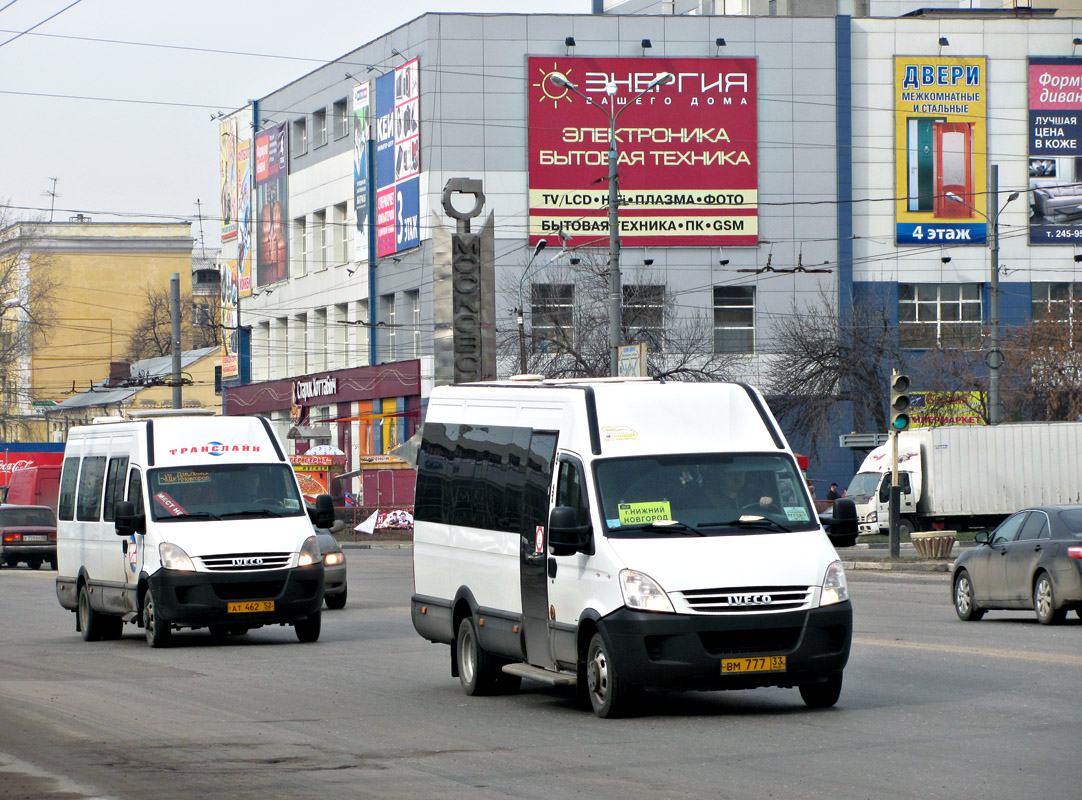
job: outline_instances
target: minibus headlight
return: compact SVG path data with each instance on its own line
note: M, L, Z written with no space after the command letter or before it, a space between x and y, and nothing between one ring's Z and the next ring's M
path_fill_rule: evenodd
M674 607L664 590L651 578L643 573L627 569L623 569L619 575L621 588L624 604L634 610L670 613L675 613Z
M164 542L159 545L159 555L162 567L166 569L181 571L194 571L195 567L191 559L182 548L172 543Z
M820 603L821 607L843 602L849 599L846 577L841 561L835 561L828 566L823 583Z
M298 560L298 566L308 566L318 563L322 560L317 540L315 536L309 536L302 545Z

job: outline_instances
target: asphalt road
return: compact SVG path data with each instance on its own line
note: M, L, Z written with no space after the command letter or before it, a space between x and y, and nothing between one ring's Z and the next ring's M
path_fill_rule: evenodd
M202 632L180 632L172 648L152 651L134 626L121 641L84 643L74 630L74 615L58 607L51 571L0 570L0 797L43 800L215 798L560 798L921 798L1082 797L1082 707L1077 690L1082 658L1082 622L1073 613L1063 627L1039 627L1031 613L991 613L978 623L962 623L953 616L946 574L849 573L855 612L855 641L841 700L833 710L808 711L794 688L649 697L637 718L606 721L576 707L570 693L526 681L519 695L469 699L449 673L449 648L427 643L414 633L409 618L411 551L349 550L350 599L344 611L325 611L320 642L300 645L290 628L263 629L223 643Z

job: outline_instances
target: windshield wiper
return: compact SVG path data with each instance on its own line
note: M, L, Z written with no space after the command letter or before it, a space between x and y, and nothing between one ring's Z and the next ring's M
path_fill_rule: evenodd
M198 518L199 519L212 519L217 520L221 518L208 512L201 511L199 512L192 512L177 514L171 514L159 518L158 521L179 520Z
M633 526L621 526L618 530L622 531L627 530L657 530L663 532L683 533L688 532L700 536L707 536L704 532L693 526L676 520L657 520L643 525Z
M278 517L282 517L284 514L265 508L251 509L221 514L221 518L240 516L255 516Z
M734 527L771 528L783 532L791 532L792 529L762 515L743 515L736 519L728 521L721 521L700 523L700 527Z

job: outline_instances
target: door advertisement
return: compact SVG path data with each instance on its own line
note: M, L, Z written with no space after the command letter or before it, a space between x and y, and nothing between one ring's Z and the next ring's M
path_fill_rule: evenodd
M1029 64L1029 139L1030 244L1055 244L1082 243L1082 58L1046 58L1030 57Z
M420 194L419 59L413 59L376 80L375 106L376 112L376 231L377 257L389 256L420 244Z
M896 240L898 245L947 245L986 244L987 237L986 199L987 195L987 66L985 57L895 56L895 166Z
M563 234L572 246L595 246L609 239L608 176L610 121L615 120L620 203L619 234L624 244L635 246L754 246L758 244L757 73L755 58L602 58L549 56L528 58L529 243ZM659 74L669 73L675 79L641 94Z

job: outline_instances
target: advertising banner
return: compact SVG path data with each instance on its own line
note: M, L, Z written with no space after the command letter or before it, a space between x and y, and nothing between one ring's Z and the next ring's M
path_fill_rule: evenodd
M1030 244L1061 244L1082 242L1082 58L1046 58L1030 57L1029 62L1029 107L1030 111L1029 184L1032 213L1030 219Z
M370 83L365 83L354 87L353 95L354 125L354 187L356 218L356 228L359 233L364 231L368 216L368 113L370 105ZM365 237L358 237L359 244Z
M625 58L533 57L528 59L529 154L529 233L531 245L562 230L574 245L599 245L608 241L608 164L610 117L617 114L617 145L620 198L619 231L623 243L635 246L753 246L758 243L757 148L757 74L755 58ZM676 79L635 99L659 73L671 73ZM554 84L549 76L560 72L578 91Z
M895 166L896 240L899 245L946 245L985 244L987 237L986 203L987 193L987 80L986 57L895 56Z
M986 406L984 394L979 391L915 391L910 393L911 405L910 419L912 428L938 427L944 425L982 425L986 424L980 412Z
M238 345L239 339L238 300L239 294L238 289L239 273L237 260L231 259L225 262L221 282L222 348L222 379L235 378L239 376L239 364Z
M238 179L237 191L238 207L238 297L250 296L252 289L252 281L251 224L252 220L251 201L251 139L238 141L236 162Z
M420 245L419 203L420 146L419 102L419 59L413 59L376 80L375 104L376 112L376 237L378 258Z
M236 161L237 153L237 126L236 119L231 117L220 122L220 189L221 211L221 240L226 241L237 235L237 196L238 174Z
M288 217L287 173L288 169L287 123L282 123L255 135L255 165L254 169L256 200L255 206L258 210L256 286L264 286L283 280L287 277L288 260L287 231L286 221Z

